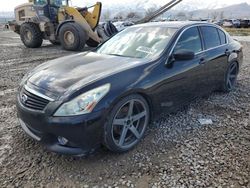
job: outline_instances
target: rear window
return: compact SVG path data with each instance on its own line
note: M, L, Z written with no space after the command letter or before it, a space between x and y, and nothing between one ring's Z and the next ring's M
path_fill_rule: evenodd
M205 48L208 49L213 48L219 46L221 42L220 43L220 38L218 33L217 28L209 26L202 26L201 29L203 37L205 44Z
M227 43L226 39L226 35L225 34L222 30L218 29L219 37L220 37L220 41L222 45Z

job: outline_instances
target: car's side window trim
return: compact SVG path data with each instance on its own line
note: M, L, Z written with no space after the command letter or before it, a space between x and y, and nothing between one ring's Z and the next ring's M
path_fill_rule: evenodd
M202 41L202 45L204 45L204 41L203 36L200 30L201 27L204 26L208 26L213 27L217 29L219 29L227 36L223 30L222 30L218 27L212 25L206 24L195 24L197 25L192 25L188 27L187 27L184 29L183 30L179 35L174 43L173 47L171 49L169 54L172 54L173 53L176 46L180 38L185 31L189 29L194 27L198 27L201 36L200 36ZM220 47L225 46L229 44L228 42L228 38L226 36L226 43L222 45L217 46L212 48L207 49L203 48L206 46L203 47L202 51L195 53L195 55L198 55L207 51L215 49Z
M201 42L202 48L203 49L199 52L194 54L196 55L202 53L205 49L205 44L204 40L201 29L198 25L197 28L199 32Z
M217 28L217 32L218 32L221 43L222 45L222 40L219 32L222 32L224 35L226 41L227 42L223 44L227 44L228 42L227 36L224 31L220 30L222 29Z

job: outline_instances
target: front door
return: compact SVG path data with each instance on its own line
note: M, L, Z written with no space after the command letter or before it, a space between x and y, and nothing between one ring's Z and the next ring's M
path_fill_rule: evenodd
M194 51L195 55L194 59L190 60L174 60L171 67L162 66L161 75L162 79L160 87L156 88L155 92L159 93L158 94L158 98L160 101L161 107L165 107L167 109L171 109L179 106L193 99L202 92L203 86L203 82L205 81L203 61L206 59L206 54L203 50L200 33L198 28L195 26L190 28L183 32L175 46L170 56L176 52L183 50Z

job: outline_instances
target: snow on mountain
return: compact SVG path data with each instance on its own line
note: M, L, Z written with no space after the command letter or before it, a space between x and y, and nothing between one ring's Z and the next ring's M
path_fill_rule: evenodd
M183 0L180 4L175 7L174 9L180 10L191 11L199 9L216 9L221 8L232 5L233 4L238 4L247 2L250 3L250 0L236 0L238 1L232 0L223 1L215 0L204 1L200 0ZM169 0L141 0L135 1L129 0L117 1L113 1L111 4L110 0L102 0L103 6L105 9L109 9L113 8L122 10L126 9L127 10L136 10L136 8L145 9L147 9L153 7L159 7L171 1Z

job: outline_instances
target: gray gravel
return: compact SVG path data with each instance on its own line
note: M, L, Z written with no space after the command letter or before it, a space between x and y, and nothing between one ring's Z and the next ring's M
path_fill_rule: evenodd
M52 46L47 43L40 49L26 49L20 42L17 36L10 32L0 32L0 73L1 77L0 84L0 187L123 187L244 187L250 187L250 76L250 42L243 42L244 46L245 60L239 78L236 90L228 94L215 93L206 98L198 99L185 108L174 114L163 114L153 121L144 140L133 150L125 154L120 155L111 153L103 148L93 155L86 158L76 158L58 155L46 151L43 147L27 137L18 124L16 116L15 97L19 81L26 72L47 60L70 54L56 46ZM212 119L213 125L202 125L197 121L201 118Z

